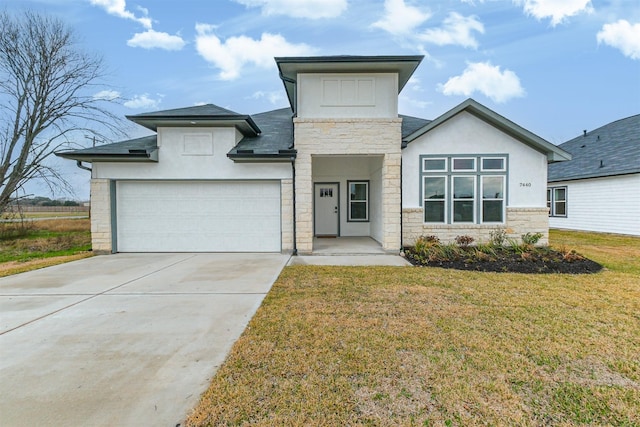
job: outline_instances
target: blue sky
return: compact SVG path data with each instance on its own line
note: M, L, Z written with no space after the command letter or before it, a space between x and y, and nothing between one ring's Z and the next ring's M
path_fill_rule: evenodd
M553 143L558 144L614 120L640 113L640 2L630 0L246 0L3 0L4 7L10 11L28 9L57 15L77 32L81 48L102 55L109 71L106 82L110 86L96 96L117 97L121 103L112 109L118 116L211 103L242 113L251 114L287 106L284 90L272 58L276 56L337 55L426 55L424 60L400 96L399 110L403 114L432 119L470 97ZM88 173L63 162L61 166L80 198L88 198ZM147 131L134 125L127 129L130 137L145 135ZM45 195L44 188L34 187L32 192Z

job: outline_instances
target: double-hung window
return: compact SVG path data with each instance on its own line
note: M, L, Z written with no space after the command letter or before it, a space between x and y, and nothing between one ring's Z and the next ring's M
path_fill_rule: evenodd
M349 196L348 205L348 221L353 222L365 222L369 221L369 181L348 181Z
M424 223L456 224L467 223L501 223L505 222L507 171L507 155L444 156L426 156L421 156L421 201L424 211Z
M549 216L556 217L567 217L567 189L566 185L561 187L551 187L547 189L547 206L549 209Z

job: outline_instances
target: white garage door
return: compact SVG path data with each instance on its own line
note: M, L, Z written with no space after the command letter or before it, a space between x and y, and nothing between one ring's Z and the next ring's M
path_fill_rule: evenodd
M276 181L218 181L214 182L200 181L118 181L116 188L116 205L117 251L122 252L279 252L281 248L280 183Z

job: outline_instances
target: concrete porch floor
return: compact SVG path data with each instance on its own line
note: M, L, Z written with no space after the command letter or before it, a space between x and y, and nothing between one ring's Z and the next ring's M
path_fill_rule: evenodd
M362 255L387 254L379 243L370 237L365 236L363 237L347 237L325 238L314 238L313 243L313 255Z
M339 266L409 266L410 264L402 257L397 254L390 254L384 251L381 245L370 237L339 237L335 238L314 238L313 255L295 256L291 257L288 265L316 265Z

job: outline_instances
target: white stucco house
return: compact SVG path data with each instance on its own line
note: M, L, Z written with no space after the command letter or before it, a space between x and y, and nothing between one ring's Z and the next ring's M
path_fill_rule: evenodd
M549 165L547 199L550 215L550 227L555 228L613 233L640 236L640 115L635 115L609 123L572 139L558 146L572 155L572 161Z
M398 95L422 60L421 56L328 56L274 58L291 107L253 115L240 114L211 104L135 115L126 118L156 133L152 136L79 150L61 152L57 155L91 165L92 236L94 252L231 251L313 253L316 237L369 236L387 252L397 252L404 246L411 245L419 235L436 235L446 242L460 235L471 235L479 241L488 239L490 232L500 228L516 239L526 232L539 232L548 237L548 210L546 202L547 163L571 159L568 153L470 99L432 121L398 114Z

